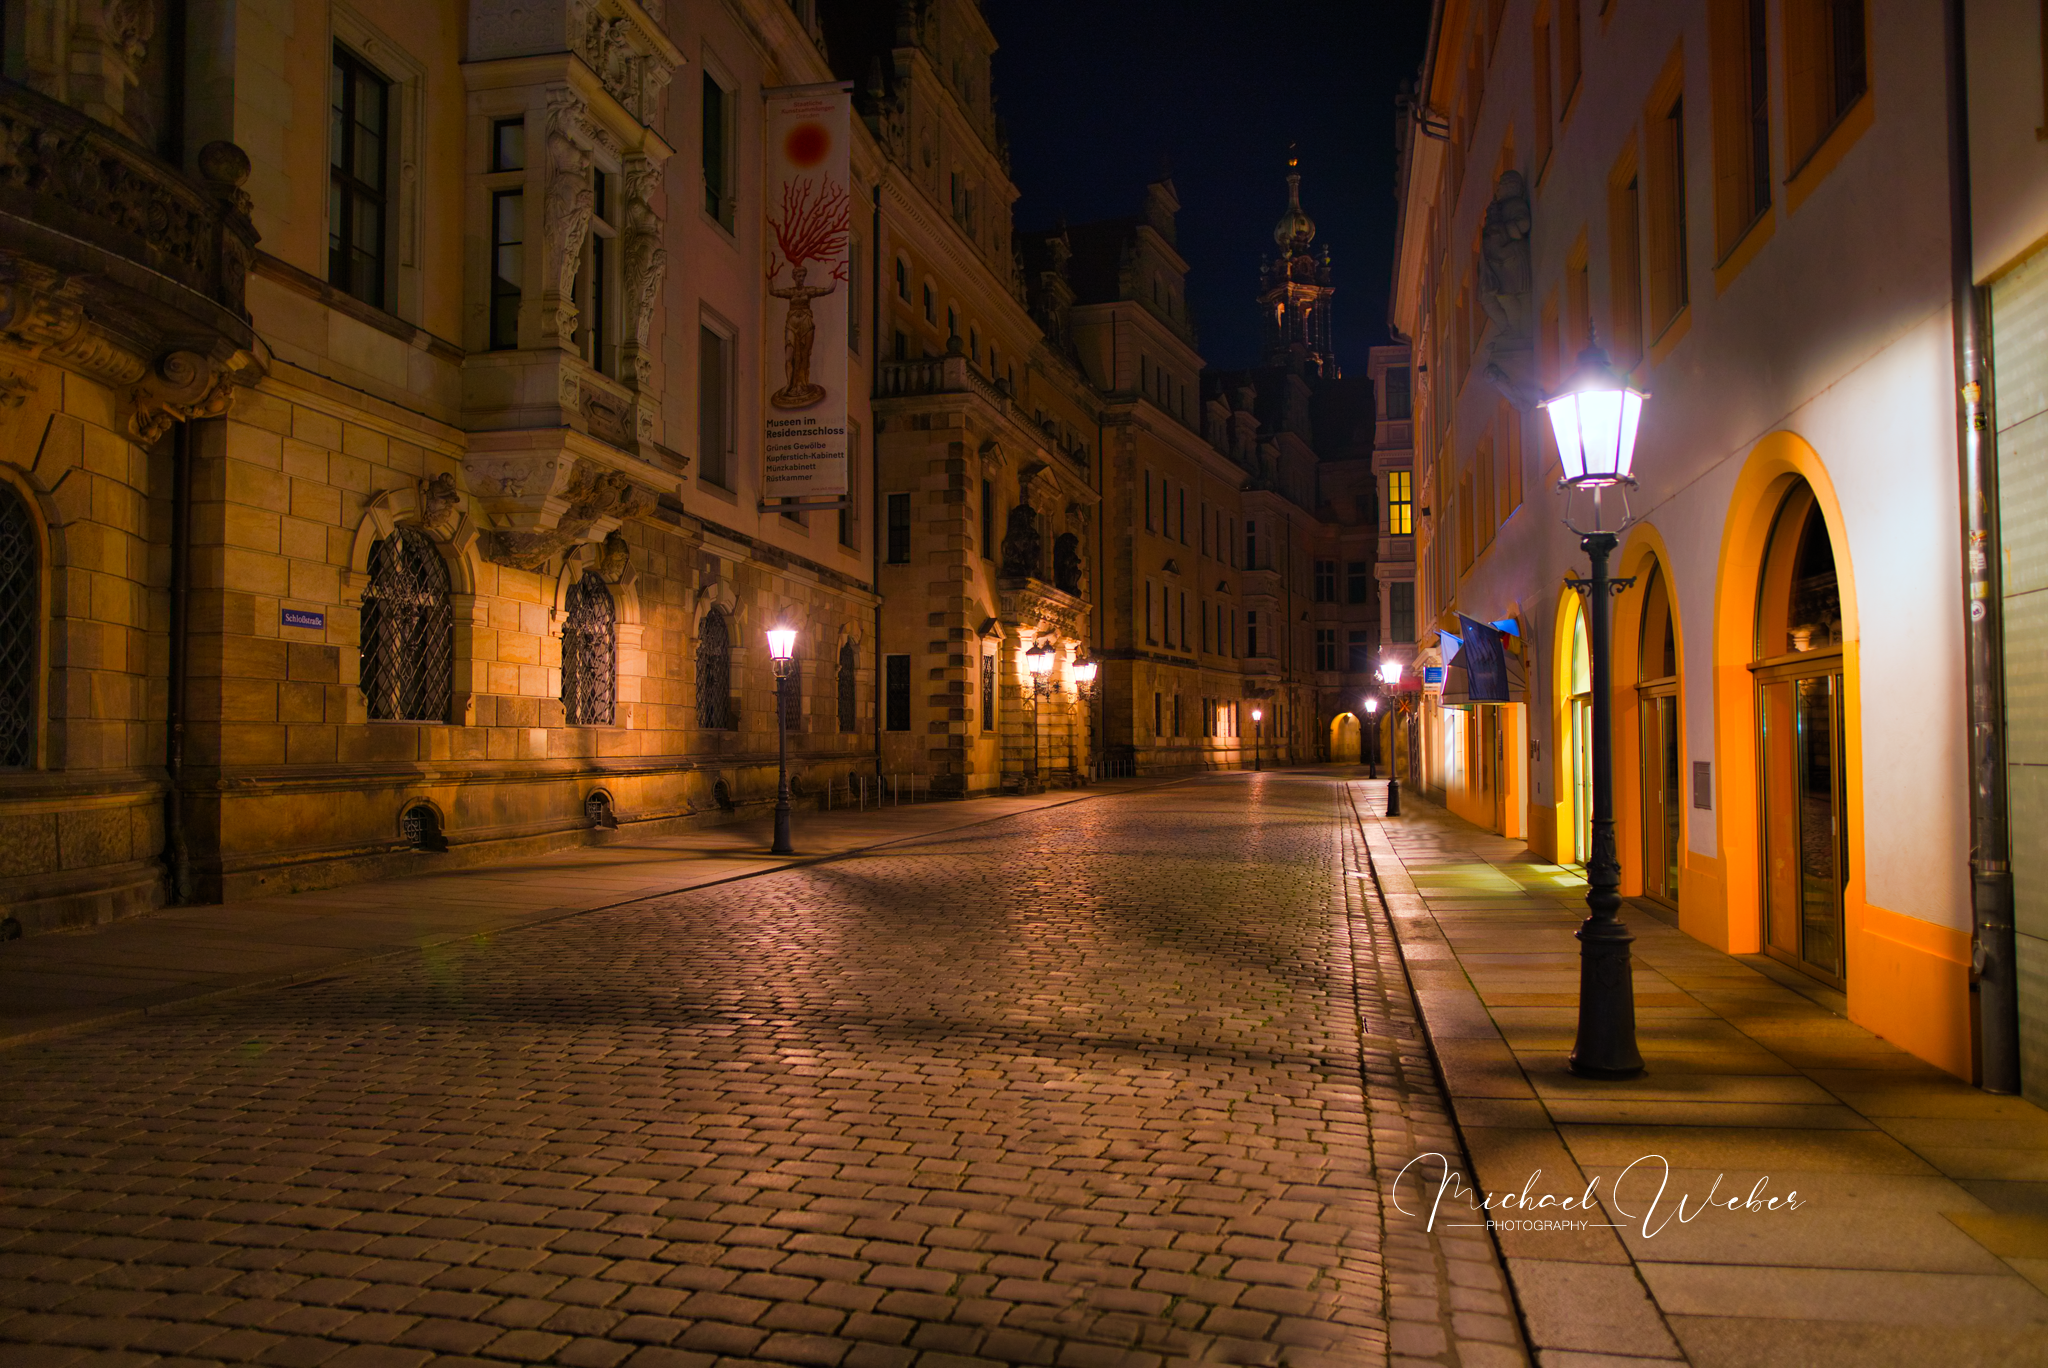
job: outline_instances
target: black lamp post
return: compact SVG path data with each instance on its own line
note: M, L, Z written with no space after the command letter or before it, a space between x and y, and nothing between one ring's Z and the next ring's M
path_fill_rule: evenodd
M1368 753L1362 757L1368 765L1370 779L1377 779L1378 742L1377 717L1380 701L1378 694L1366 696L1361 702L1365 715L1361 728L1361 749Z
M794 854L791 838L791 806L787 759L788 682L792 671L795 629L771 628L767 632L776 686L778 722L778 790L774 816L774 833L771 853L778 855Z
M1569 581L1585 597L1592 692L1592 789L1591 844L1587 867L1589 914L1576 935L1581 942L1581 986L1576 1040L1569 1062L1573 1074L1595 1079L1628 1079L1642 1074L1643 1064L1636 1042L1630 947L1633 937L1620 920L1619 869L1614 828L1610 678L1610 598L1631 582L1608 577L1609 558L1634 518L1626 512L1615 530L1601 527L1601 494L1611 486L1633 487L1632 456L1645 394L1614 373L1603 350L1590 343L1564 389L1543 404L1553 425L1563 473L1558 487L1567 493L1566 525L1577 534L1590 561L1591 577ZM1594 513L1591 531L1570 522L1570 494L1582 489L1592 492Z
M1044 787L1040 758L1040 727L1039 704L1051 681L1051 672L1054 662L1054 653L1051 647L1040 643L1024 653L1026 663L1031 679L1033 751L1033 778L1040 788Z
M1252 713L1255 727L1254 748L1254 768L1255 772L1262 770L1262 726L1263 712L1262 708L1254 707Z
M1072 674L1080 703L1083 723L1088 729L1086 752L1090 778L1095 778L1096 758L1096 729L1093 716L1094 704L1098 691L1099 663L1092 660L1078 661L1073 667Z
M1392 756L1389 760L1389 776L1386 797L1385 816L1392 817L1400 815L1400 789L1397 772ZM1394 659L1383 659L1378 670L1378 675L1383 689L1389 691L1398 690L1402 673L1400 662ZM1393 727L1390 722L1390 740Z

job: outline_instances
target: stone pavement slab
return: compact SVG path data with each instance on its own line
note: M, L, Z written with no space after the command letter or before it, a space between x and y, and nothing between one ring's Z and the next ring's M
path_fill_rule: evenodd
M1639 1040L1648 1072L1626 1083L1579 1080L1564 1067L1575 1031L1581 880L1407 792L1401 818L1384 818L1384 785L1355 782L1352 793L1382 897L1394 922L1471 1164L1465 1182L1497 1199L1490 1216L1537 1361L1545 1368L1683 1359L1706 1368L2048 1364L2048 1113L2017 1098L1993 1097L1925 1064L1842 1017L1839 995L1807 986L1776 965L1723 955L1681 933L1646 904L1630 903ZM1471 1203L1445 1199L1446 1219L1475 1220Z
M797 857L769 856L771 822L763 819L655 837L637 835L490 865L434 870L435 855L421 852L418 875L234 903L162 909L154 914L0 944L0 1048L128 1016L159 1013L213 997L312 978L370 959L870 849L880 845L952 831L971 841L971 829L998 818L1181 781L1139 778L1101 781L1085 789L796 814Z
M0 1148L0 1364L594 1365L598 1368L798 1364L845 1368L991 1368L995 1365L1511 1368L1528 1361L1503 1271L1484 1228L1427 1230L1387 1207L1392 1181L1419 1154L1463 1156L1342 786L1326 774L1220 776L1053 808L488 934L438 940L301 981L21 1044L8 1053Z

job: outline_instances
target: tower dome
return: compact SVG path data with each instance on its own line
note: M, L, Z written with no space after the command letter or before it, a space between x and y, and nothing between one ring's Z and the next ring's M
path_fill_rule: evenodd
M1291 250L1297 241L1305 244L1314 238L1316 231L1315 223L1302 208L1299 199L1299 186L1301 178L1298 172L1291 169L1286 179L1288 188L1288 207L1276 225L1273 236L1276 244L1284 250ZM1297 159L1290 157L1288 165L1293 169L1297 164Z

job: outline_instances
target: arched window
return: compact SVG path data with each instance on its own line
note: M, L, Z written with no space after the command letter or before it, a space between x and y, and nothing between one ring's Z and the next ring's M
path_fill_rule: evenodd
M734 725L730 695L731 668L730 655L731 649L729 628L723 610L713 609L705 615L701 623L696 662L697 715L700 728L708 730L730 730Z
M562 697L569 726L609 726L615 724L616 668L616 614L612 597L602 575L587 568L581 578L569 589L562 638Z
M416 526L403 526L372 544L369 560L370 581L364 592L360 613L361 687L373 720L447 721L451 704L453 667L453 623L446 566L427 534Z
M40 612L39 537L37 526L24 501L11 489L0 485L0 768L27 768L35 762L36 704L39 674L37 662Z
M854 644L849 641L841 646L838 657L837 696L838 725L841 732L850 733L857 730L856 711L856 687L857 653Z

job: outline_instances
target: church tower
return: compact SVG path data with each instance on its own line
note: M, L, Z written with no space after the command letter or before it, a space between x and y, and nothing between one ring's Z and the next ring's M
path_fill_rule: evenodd
M1289 203L1273 232L1278 254L1263 267L1259 302L1262 313L1266 364L1286 366L1302 374L1335 380L1341 373L1334 356L1331 321L1331 269L1327 246L1319 258L1311 249L1317 226L1301 207L1298 158L1290 152L1286 181Z

